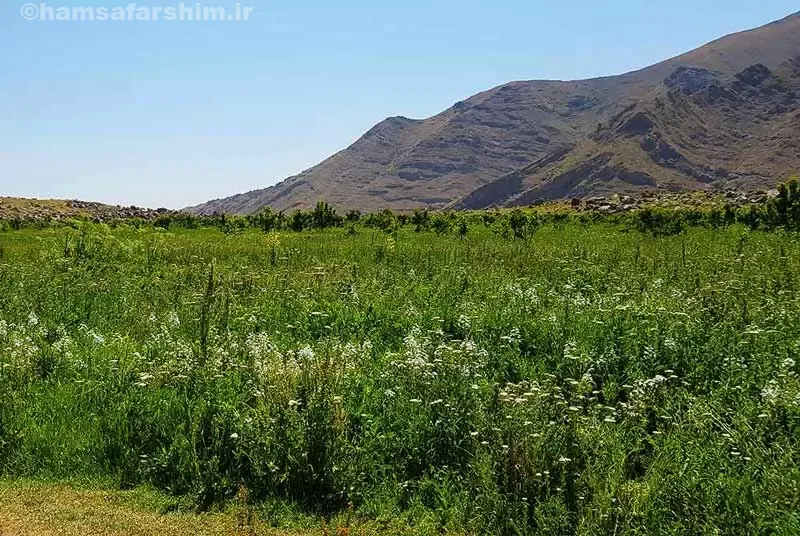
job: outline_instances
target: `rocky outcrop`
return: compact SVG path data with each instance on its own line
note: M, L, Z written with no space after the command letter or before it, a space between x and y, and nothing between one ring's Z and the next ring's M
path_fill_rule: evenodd
M114 206L99 203L74 200L46 200L0 197L0 221L25 221L29 222L44 221L56 221L77 218L89 218L98 222L136 218L147 220L154 220L162 216L178 213L164 208L156 209L149 209L133 206L128 207Z

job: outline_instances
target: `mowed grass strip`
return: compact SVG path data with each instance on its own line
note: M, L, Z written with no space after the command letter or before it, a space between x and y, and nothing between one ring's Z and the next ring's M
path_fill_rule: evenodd
M0 536L189 536L300 536L321 535L398 536L414 534L416 529L411 526L371 522L346 514L327 521L318 518L301 529L276 528L265 513L238 502L229 505L224 511L197 514L190 510L187 503L152 490L141 488L127 491L113 490L96 484L76 485L65 483L52 483L29 480L1 480L0 485Z
M44 484L28 482L5 482L0 485L0 536L32 535L65 535L116 535L225 535L254 534L254 527L241 526L235 514L210 514L198 515L179 513L164 514L158 511L157 500L147 492L137 491L114 491L81 489L59 484ZM298 532L270 531L262 530L258 534L290 535Z

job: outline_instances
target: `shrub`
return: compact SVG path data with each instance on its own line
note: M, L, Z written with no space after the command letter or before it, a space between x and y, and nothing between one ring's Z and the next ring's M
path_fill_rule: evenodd
M302 232L303 230L311 228L313 223L313 218L310 212L299 210L293 213L289 221L289 228L293 231L298 232Z
M431 219L430 226L436 234L441 235L448 233L451 227L452 223L452 218L451 214L445 214L439 213L434 215Z
M415 231L420 232L428 229L430 224L430 214L428 210L423 208L423 209L417 208L419 209L415 209L411 217L411 224L415 226Z
M684 232L685 228L685 224L683 214L678 211L648 207L637 211L633 215L633 227L640 232L650 234L653 236L672 236Z
M770 225L783 227L788 230L800 230L800 185L797 178L792 178L778 187L778 196L768 202L766 218Z
M362 216L361 211L357 210L350 210L346 215L345 219L348 223L353 224L357 223L361 220Z
M391 209L386 209L380 212L369 214L364 219L364 224L368 227L376 228L384 231L388 233L394 232L397 226L397 220Z
M317 229L323 229L337 226L341 224L341 218L336 215L336 210L325 202L319 201L311 213L311 222L313 227Z
M247 219L250 226L258 228L267 233L277 230L283 229L285 224L285 217L283 213L273 211L271 207L265 207L263 210L253 215L248 216Z
M514 209L508 217L508 225L515 239L528 239L534 234L540 223L538 216L535 214L529 214L521 209Z

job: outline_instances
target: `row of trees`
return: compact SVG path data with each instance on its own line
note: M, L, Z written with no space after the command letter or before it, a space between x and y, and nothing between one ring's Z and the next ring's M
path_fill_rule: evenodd
M268 208L257 214L240 218L218 217L220 225L227 228L255 227L265 231L282 230L302 231L359 224L391 233L403 226L412 225L417 232L430 231L440 234L456 234L464 238L472 226L479 225L490 227L498 234L508 238L526 239L532 236L541 224L560 224L572 220L587 224L605 221L624 224L629 228L658 236L677 235L689 227L699 226L716 228L739 223L754 229L770 230L780 228L792 231L800 231L800 182L794 178L778 186L778 195L764 203L744 206L678 207L668 208L648 207L622 214L578 213L557 213L545 214L523 209L508 211L489 211L465 213L437 212L419 209L410 214L396 214L389 210L363 215L357 211L350 211L344 216L337 215L336 209L321 201L311 211L297 211L288 216Z
M676 207L670 208L648 207L621 214L579 213L542 213L531 210L517 209L510 211L495 210L463 213L431 211L419 208L410 214L396 214L389 209L364 215L354 210L341 215L329 204L321 201L311 210L300 210L287 214L267 208L258 213L245 216L216 215L204 216L189 214L165 214L153 221L153 225L164 228L176 227L185 228L216 227L226 233L234 233L254 228L267 232L288 230L298 232L348 226L354 233L356 224L394 234L402 226L412 225L417 232L430 231L440 234L455 234L464 238L472 227L482 225L492 228L496 233L507 238L524 239L531 237L539 226L546 223L557 224L573 221L585 224L601 222L617 223L639 231L659 236L678 235L688 227L701 226L714 228L739 223L754 229L770 230L780 228L792 231L800 231L800 183L794 178L779 186L777 196L764 203L739 207L732 205L705 207ZM15 230L25 226L24 222L16 221L0 221L0 230ZM137 226L148 225L152 222L133 219L125 222ZM52 225L53 222L41 222L37 225Z
M282 212L277 212L268 207L262 211L253 215L241 216L218 215L207 217L190 215L172 216L165 216L156 221L156 225L166 228L175 225L183 227L216 226L227 232L235 232L250 228L258 228L265 232L287 230L298 232L348 226L352 227L357 224L391 233L406 225L413 225L417 231L433 231L439 234L444 234L456 230L462 235L466 235L470 216L447 212L431 212L425 209L417 209L411 214L397 214L388 209L378 212L364 215L355 209L342 216L326 202L318 202L314 209L306 211L300 209L288 215Z

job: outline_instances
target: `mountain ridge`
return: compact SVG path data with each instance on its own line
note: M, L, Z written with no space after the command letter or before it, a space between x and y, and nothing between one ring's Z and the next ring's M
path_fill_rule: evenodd
M613 181L621 177L648 184L634 184L636 191L646 188L665 190L719 187L725 176L703 181L691 174L692 166L645 159L631 140L597 138L617 120L633 120L631 110L636 106L639 120L655 113L656 99L661 99L656 128L665 149L667 145L685 160L698 159L706 166L707 154L715 153L715 137L704 130L730 137L730 129L757 130L759 119L753 115L752 125L734 109L715 103L679 98L684 85L704 84L704 78L717 88L734 83L732 78L757 64L790 80L786 92L800 91L787 63L800 55L800 11L767 25L721 37L695 50L628 73L574 81L542 80L508 82L474 95L427 119L418 119L396 116L379 122L348 147L316 165L273 186L208 202L186 210L199 213L252 213L266 206L285 211L309 207L321 199L339 208L364 210L430 208L463 208L475 204L462 202L481 190L484 195L503 186L495 183L523 173L527 187L546 184L559 164L551 160L561 154L573 188L555 188L564 196L583 196L608 190L626 192L629 182L611 184L598 169L617 166ZM790 145L797 136L786 130L784 117L759 137L781 136L781 141L774 148L793 153L778 166L771 165L765 155L753 155L746 166L721 157L719 168L759 174L745 186L766 187L765 180L780 181L782 176L765 178L768 173L784 174L800 165L800 155ZM758 94L746 109L761 114ZM686 148L705 135L707 146L690 150ZM485 199L485 206L498 206L498 200ZM700 123L691 118L698 114L704 117ZM537 201L533 192L525 200ZM686 135L679 134L685 121ZM586 184L588 178L598 184Z

